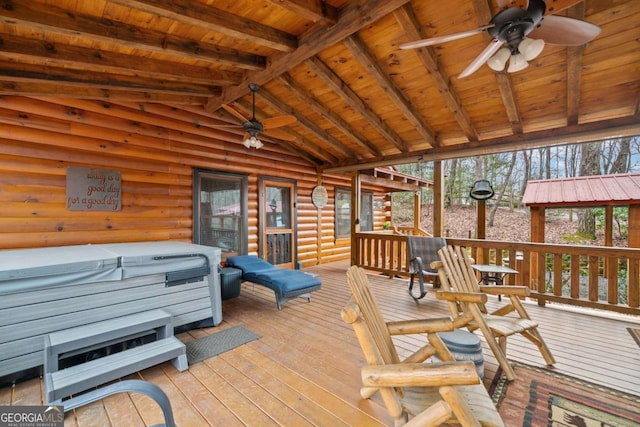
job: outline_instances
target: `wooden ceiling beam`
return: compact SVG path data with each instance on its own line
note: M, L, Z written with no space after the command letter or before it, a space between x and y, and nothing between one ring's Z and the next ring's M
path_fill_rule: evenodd
M507 72L505 71L495 73L496 82L498 87L507 116L514 134L523 134L523 129L522 118L517 105L517 100L511 79ZM478 25L484 25L490 22L493 16L498 11L491 11L492 0L472 0L473 5L478 19ZM486 31L483 32L485 41L488 43L493 39Z
M216 64L220 64L248 70L260 70L265 68L266 58L261 56L243 53L232 49L210 45L168 36L164 33L140 28L103 18L99 19L79 14L69 14L67 11L48 4L43 4L26 0L10 0L11 8L0 8L0 22L10 28L18 25L24 29L30 29L34 34L43 33L50 33L61 34L73 39L81 37L85 41L94 41L113 45L117 43L131 49L135 49L167 55L175 55L178 60L184 57Z
M305 63L328 86L355 111L365 118L370 125L385 138L389 141L401 152L405 151L406 144L402 140L398 134L382 121L350 87L325 64L319 58L309 58Z
M159 80L142 82L138 77L102 72L104 73L94 72L89 74L81 70L63 69L45 66L21 63L17 64L9 62L0 61L0 80L22 82L49 83L54 82L60 86L60 95L69 94L69 87L88 87L106 89L125 90L147 92L172 93L178 95L183 95L187 94L201 96L210 96L221 90L213 86L195 84L186 82L164 81Z
M74 86L72 91L75 98L82 99L105 100L128 102L146 102L165 103L169 105L204 105L208 97L193 95L160 93L154 92L123 90L112 88L84 87ZM16 95L30 97L46 96L47 97L68 97L70 92L69 87L62 85L58 82L17 82L12 79L4 79L0 76L0 95L4 96L9 95Z
M375 159L368 159L364 162L346 161L331 167L323 168L322 173L342 173L379 167L429 161L440 161L459 158L471 157L551 146L591 142L614 137L633 137L640 134L640 123L635 115L619 118L599 121L528 133L524 135L518 133L508 137L498 137L474 143L466 143L432 149L386 156Z
M314 33L314 37L305 37L303 33L299 38L300 42L296 50L289 53L279 52L271 56L265 70L247 72L241 85L224 88L222 97L213 98L208 102L206 108L210 111L217 110L224 104L228 104L249 93L248 83L252 82L263 85L283 73L311 58L329 46L331 46L390 13L411 0L353 0L340 9L337 23L323 31L319 31L315 28L309 30Z
M455 90L452 86L449 78L441 67L434 50L431 46L414 50L442 97L469 141L478 141L478 135L468 114L462 104ZM393 12L398 23L407 37L407 40L419 40L427 38L427 34L423 30L418 20L410 3L409 3Z
M304 19L314 22L318 22L325 26L334 25L337 21L338 13L337 9L327 4L325 0L266 0L297 15Z
M137 57L119 53L49 42L45 40L29 39L7 34L0 34L0 59L15 62L27 62L49 66L54 66L86 71L90 73L107 71L121 74L134 75L144 78L164 80L180 81L210 85L224 85L237 84L241 79L241 74L229 71L208 69L200 67L148 58L142 61Z
M571 46L567 47L567 125L574 125L578 123L580 111L582 63L583 53L585 45L581 46ZM582 1L567 10L567 16L576 19L584 19L585 7Z
M434 133L431 128L411 104L410 102L398 87L364 43L356 34L343 40L343 44L349 49L351 53L356 59L365 69L370 77L372 77L398 109L407 119L426 142L435 147L439 145ZM403 152L407 146L403 144Z
M142 11L172 20L185 25L201 28L237 39L245 41L280 51L291 52L297 47L297 41L295 36L224 11L203 3L193 1L185 5L164 0L110 0L110 2Z
M322 104L310 93L306 89L296 82L293 79L287 72L275 79L281 84L287 88L299 101L307 106L320 115L357 144L360 149L374 156L383 154L377 148L361 136L344 120L340 116L329 109Z

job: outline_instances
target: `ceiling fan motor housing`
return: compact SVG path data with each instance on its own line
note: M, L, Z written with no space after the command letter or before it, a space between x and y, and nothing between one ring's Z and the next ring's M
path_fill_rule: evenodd
M508 44L509 48L514 55L518 53L518 46L525 36L531 32L541 21L546 10L546 4L541 0L530 0L529 5L526 11L517 7L513 7L505 9L494 16L490 22L493 26L487 30L492 37Z

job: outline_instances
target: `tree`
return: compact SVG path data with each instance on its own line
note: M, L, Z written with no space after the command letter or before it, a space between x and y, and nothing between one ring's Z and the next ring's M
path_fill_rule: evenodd
M600 165L599 163L602 144L599 142L594 142L590 143L585 143L581 145L580 176L600 175ZM594 209L583 209L578 216L578 232L595 239L596 225Z
M511 161L508 168L503 184L501 187L497 197L491 209L489 216L489 220L488 225L493 228L495 214L498 207L510 182L512 172L516 163L517 157L517 152L514 151L512 154Z

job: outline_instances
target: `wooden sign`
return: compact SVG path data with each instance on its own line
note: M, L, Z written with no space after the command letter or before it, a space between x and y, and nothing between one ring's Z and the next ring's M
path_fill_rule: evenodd
M74 211L119 211L122 209L121 204L122 197L121 190L121 176L119 171L105 170L69 166L67 169L67 180L66 184L67 200L67 209Z

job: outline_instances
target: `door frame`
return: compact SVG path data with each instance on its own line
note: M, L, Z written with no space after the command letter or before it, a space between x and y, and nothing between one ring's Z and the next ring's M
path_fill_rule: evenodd
M260 176L258 186L258 253L261 258L268 261L266 248L267 240L267 236L270 230L267 226L266 217L267 212L265 208L267 202L265 192L266 186L283 187L289 187L291 191L290 209L291 215L291 227L289 228L291 235L291 262L277 265L286 268L297 268L297 181L292 179L268 176Z

